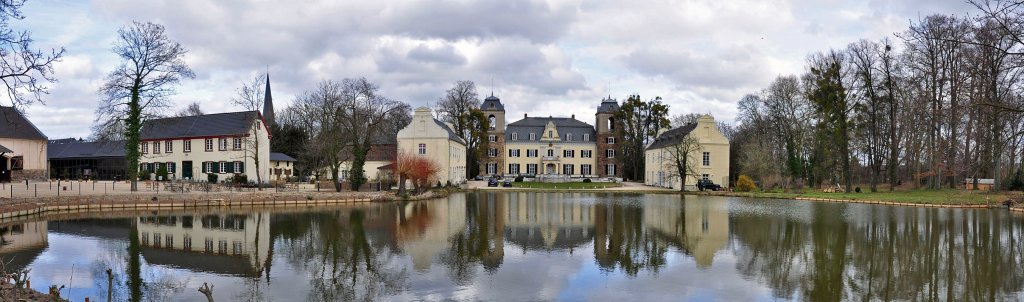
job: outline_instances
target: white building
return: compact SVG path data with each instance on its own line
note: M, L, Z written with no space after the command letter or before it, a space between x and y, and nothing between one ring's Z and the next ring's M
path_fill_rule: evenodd
M447 125L433 118L430 108L422 107L417 109L410 124L405 128L399 131L397 137L399 153L409 154L428 158L436 163L441 168L436 180L442 183L460 184L466 180L466 154L467 146L465 141L460 137Z
M16 108L0 106L0 181L22 181L27 179L42 180L47 178L47 152L48 138L42 133L23 115Z
M729 166L730 142L718 129L714 120L710 115L705 115L696 122L660 133L653 143L645 150L645 185L677 189L685 185L687 190L696 190L696 183L698 179L706 179L725 188L729 186ZM680 151L682 142L689 139L695 141L698 148L691 148L687 162L690 172L686 175L684 184L675 160L681 159Z
M140 149L141 153L139 170L145 173L156 173L162 166L168 170L168 179L188 179L207 180L207 173L218 174L218 180L222 181L231 176L245 175L250 183L259 180L267 183L270 179L270 139L271 135L259 111L237 112L157 119L145 121L142 127Z

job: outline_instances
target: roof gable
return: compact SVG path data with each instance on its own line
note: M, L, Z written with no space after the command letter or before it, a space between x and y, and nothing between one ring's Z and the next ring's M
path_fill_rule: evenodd
M0 137L6 138L40 140L47 140L47 137L19 111L12 107L6 107L0 106Z
M658 149L674 145L679 143L697 127L698 123L691 123L684 126L672 129L665 132L660 135L648 146L646 150Z

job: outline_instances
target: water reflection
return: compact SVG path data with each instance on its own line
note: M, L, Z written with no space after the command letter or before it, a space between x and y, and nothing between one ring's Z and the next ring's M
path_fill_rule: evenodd
M1002 211L929 209L661 195L547 194L525 193L458 194L444 200L318 208L241 209L208 211L166 211L122 214L99 218L25 222L0 227L0 259L20 258L22 267L32 268L33 287L43 290L51 284L62 284L70 274L69 263L77 267L71 299L106 296L106 268L114 270L114 300L192 301L202 297L194 289L204 282L214 283L217 300L292 301L491 299L533 300L690 299L753 300L761 299L818 300L1024 300L1022 218Z

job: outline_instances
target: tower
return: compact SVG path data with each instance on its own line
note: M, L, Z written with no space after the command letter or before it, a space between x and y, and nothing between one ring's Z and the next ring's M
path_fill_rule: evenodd
M601 177L622 177L622 169L620 151L617 147L621 142L621 123L615 119L615 114L619 111L620 107L616 100L610 97L603 99L597 110L595 123L597 140L596 156L597 172Z
M480 108L486 117L489 123L489 127L486 134L486 151L481 154L479 170L478 175L503 175L506 170L504 169L505 157L505 110L499 98L492 94L485 99Z
M275 118L271 90L270 84L269 71L266 76L265 92L263 108L263 115L264 119L268 126L275 123Z

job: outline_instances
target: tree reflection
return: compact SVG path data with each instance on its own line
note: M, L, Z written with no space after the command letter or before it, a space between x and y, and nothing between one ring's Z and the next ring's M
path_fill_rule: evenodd
M856 205L810 204L810 221L775 215L734 215L733 232L745 248L739 251L738 271L772 288L775 297L792 300L798 293L802 299L818 301L857 300L913 300L990 301L1012 299L1024 286L1024 274L1018 265L1023 261L1021 237L1022 223L1020 217L1008 219L1003 212L982 210L920 209Z
M502 194L488 193L482 196L477 194L468 195L465 206L466 212L466 229L449 239L448 249L440 258L441 262L448 268L448 274L456 283L467 284L474 278L474 266L480 263L487 272L493 273L500 267L504 258L504 249L505 209L508 195Z
M594 252L597 264L604 270L611 271L617 267L623 270L628 276L636 276L639 271L645 269L656 274L666 263L667 244L661 239L645 231L643 224L643 208L637 206L614 203L600 203L595 205Z

